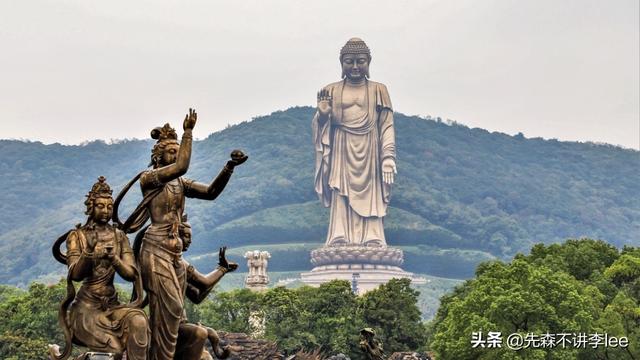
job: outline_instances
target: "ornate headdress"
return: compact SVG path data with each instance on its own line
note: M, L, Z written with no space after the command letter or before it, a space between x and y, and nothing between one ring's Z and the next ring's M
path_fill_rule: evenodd
M177 140L178 138L176 131L167 123L162 127L158 127L154 128L151 132L151 137L157 141L152 150L151 162L150 165L154 165L162 154L165 147L170 144L179 144Z
M340 52L340 60L346 54L364 54L368 55L371 60L371 55L369 47L366 44L362 39L354 37L348 40L347 42L342 48Z
M158 143L163 141L172 140L177 141L177 134L174 128L172 128L168 122L162 127L158 127L154 128L151 132L151 138L158 140Z
M87 208L85 213L88 215L90 214L93 207L94 200L98 198L112 198L112 190L106 180L105 176L100 176L97 181L92 187L92 188L86 196L85 204Z

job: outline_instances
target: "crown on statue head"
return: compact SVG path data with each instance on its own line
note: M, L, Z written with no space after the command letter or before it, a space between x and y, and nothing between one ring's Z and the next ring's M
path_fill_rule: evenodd
M86 196L87 198L108 197L112 196L112 190L106 180L105 176L100 176L97 182L93 185L91 190Z
M158 127L154 128L151 132L151 137L157 140L158 143L168 140L172 140L177 141L178 137L175 129L170 126L168 122L162 127Z

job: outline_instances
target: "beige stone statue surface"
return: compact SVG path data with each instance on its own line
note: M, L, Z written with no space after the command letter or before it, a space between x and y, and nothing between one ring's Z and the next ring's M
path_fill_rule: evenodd
M317 110L312 121L313 137L316 155L315 178L315 189L323 205L330 208L330 222L325 246L353 245L377 247L386 246L383 224L383 219L387 212L391 187L395 179L396 170L396 152L392 105L386 85L369 80L370 49L360 38L351 38L340 51L343 80L327 85L317 93Z
M339 58L342 71L342 80L325 86L317 93L317 109L312 120L312 136L315 153L315 190L323 206L330 208L329 225L324 246L311 251L312 271L301 273L301 282L315 287L334 279L352 281L354 274L358 274L358 293L362 294L375 288L393 278L409 278L416 283L426 283L425 279L417 277L401 269L404 259L402 250L388 246L383 224L388 209L392 187L397 174L395 133L392 103L385 84L369 80L370 50L364 41L358 38L351 38L341 49Z
M271 257L270 252L256 250L254 251L248 251L244 254L244 258L247 259L247 265L249 272L245 280L245 284L247 288L253 288L258 290L265 289L269 282L269 278L267 272L268 261Z

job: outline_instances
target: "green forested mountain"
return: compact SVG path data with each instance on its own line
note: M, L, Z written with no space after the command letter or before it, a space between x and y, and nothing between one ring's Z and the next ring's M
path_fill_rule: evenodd
M496 257L509 258L539 242L547 243L585 236L602 239L616 246L640 244L640 152L612 146L515 137L456 124L405 116L397 112L395 116L399 172L386 225L388 242L405 250L406 270L445 277L464 278L472 276L478 262ZM188 200L187 208L194 230L194 243L188 252L193 262L209 270L216 258L208 255L225 243L238 262L245 249L267 247L273 256L269 269L275 271L306 270L310 268L308 251L323 242L328 214L320 205L313 190L313 150L310 124L313 108L297 107L230 127L195 143L192 164L187 176L200 181L210 181L222 167L232 149L240 148L250 155L249 161L237 169L223 194L214 202ZM105 175L116 194L127 181L148 164L152 141L132 140L109 144L94 142L80 146L44 145L39 142L0 141L0 185L4 190L0 195L0 283L22 284L64 269L51 258L50 246L57 236L84 219L84 196L99 175ZM126 215L141 197L135 187L128 196L122 213Z

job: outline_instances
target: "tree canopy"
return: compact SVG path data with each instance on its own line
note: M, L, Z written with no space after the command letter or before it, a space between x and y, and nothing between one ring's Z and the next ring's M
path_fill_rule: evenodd
M495 261L483 263L478 267L475 278L467 281L443 298L435 319L430 326L430 346L441 358L488 359L547 359L551 355L555 359L626 359L631 354L640 355L640 304L638 294L640 279L638 249L627 247L620 251L605 242L586 239L545 246L539 243L532 248L530 255L518 255L510 262ZM512 333L542 335L546 334L579 333L626 337L629 341L629 347L603 347L579 349L572 346L539 348L530 347L516 352L507 348L506 344L499 348L471 347L472 332L501 332L504 341Z

